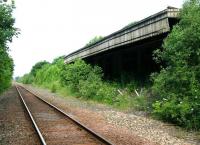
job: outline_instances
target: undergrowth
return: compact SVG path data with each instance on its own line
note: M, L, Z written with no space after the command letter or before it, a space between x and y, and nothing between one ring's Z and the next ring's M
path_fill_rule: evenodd
M107 82L102 79L103 75L101 67L96 66L92 66L86 63L82 60L77 60L71 64L64 64L62 58L58 59L54 59L56 60L52 63L44 63L44 61L37 63L35 68L40 68L35 70L35 76L30 73L21 78L21 82L26 83L31 83L37 86L49 89L52 93L58 93L64 96L73 96L82 99L87 100L91 100L102 103L107 104L120 109L133 109L146 111L146 95L144 92L144 88L139 87L138 83L134 82L135 81L130 82L125 85L121 85L117 82ZM139 91L135 92L138 88Z

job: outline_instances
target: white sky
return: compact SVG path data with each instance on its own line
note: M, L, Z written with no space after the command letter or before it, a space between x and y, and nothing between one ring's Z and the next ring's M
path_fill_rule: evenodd
M148 16L163 10L168 6L172 6L180 8L184 0L120 0L16 0L16 9L14 13L16 20L16 27L21 28L21 33L18 38L14 38L13 42L10 45L10 53L14 60L15 66L14 76L21 76L25 73L28 73L33 65L37 62L43 60L51 61L55 58L62 55L66 55L82 47L92 38L97 35L105 36L120 29L131 22L140 20Z

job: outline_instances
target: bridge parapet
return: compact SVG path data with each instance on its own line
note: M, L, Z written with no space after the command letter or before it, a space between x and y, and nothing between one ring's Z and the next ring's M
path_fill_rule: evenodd
M148 17L140 21L139 21L132 25L124 28L109 35L105 37L100 41L90 46L86 47L84 47L70 54L65 57L65 63L69 63L73 61L74 59L79 58L85 58L99 53L125 45L133 43L141 40L159 35L164 33L168 33L170 30L170 25L169 20L172 19L177 19L178 17L179 9L171 7L168 7L168 8L162 11Z

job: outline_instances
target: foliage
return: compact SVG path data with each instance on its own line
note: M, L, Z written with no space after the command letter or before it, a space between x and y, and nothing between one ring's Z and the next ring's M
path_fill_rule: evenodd
M155 60L160 63L161 61L166 63L166 67L161 70L160 73L154 74L152 76L154 84L152 88L154 95L157 100L153 105L154 109L154 114L160 118L186 127L191 128L200 129L200 109L199 111L200 103L200 42L200 0L190 0L186 1L180 14L181 19L178 25L175 26L172 31L164 42L163 47L163 51L159 50L155 50Z
M65 65L61 75L62 77L61 79L63 83L63 86L67 86L71 88L72 92L76 92L76 95L80 96L85 99L89 99L108 104L121 108L133 107L139 110L145 110L146 108L147 102L148 101L143 98L147 98L142 96L138 97L135 97L135 93L134 95L131 94L133 89L132 90L132 86L128 85L126 86L132 91L127 91L122 94L119 94L117 90L120 86L118 83L109 83L102 80L102 76L103 76L101 68L97 66L92 67L91 65L87 64L82 60L76 60L74 63ZM135 84L135 88L137 87L136 82L131 84Z
M38 70L39 70L45 65L50 63L46 61L41 61L37 63L32 67L32 68L30 73L35 77Z
M47 88L51 89L52 92L56 92L57 88L60 87L60 78L61 78L60 76L62 68L63 64L64 66L64 62L63 58L58 58L60 59L56 59L56 61L52 61L54 62L50 64L48 63L44 64L43 67L37 70L36 75L34 81L35 84L41 86L47 87Z
M122 94L122 95L118 93L117 88L120 88L120 85L118 83L110 82L109 83L102 80L103 75L101 67L96 66L92 66L86 63L82 60L77 60L73 63L69 64L64 64L63 57L59 57L54 60L51 64L48 63L37 69L36 68L36 73L35 78L32 73L26 74L20 79L21 82L26 83L34 83L35 85L44 87L49 89L53 92L61 92L62 94L66 94L66 90L68 95L74 95L79 96L84 99L88 99L116 106L118 108L122 108L133 107L141 111L144 107L145 101L142 101L142 97L132 97L136 94L132 95L131 93L138 87L137 83L133 83L133 82L129 85L127 85L127 91Z
M97 66L93 69L91 65L87 64L82 60L79 59L74 62L75 63L69 64L68 64L63 68L61 76L62 78L61 80L64 85L70 86L72 90L77 90L79 87L79 82L82 81L89 80L91 76L92 77L97 77L97 78L102 76L102 70L98 67Z
M23 83L26 84L32 84L34 79L33 75L29 74L25 74L21 77L20 77L18 81Z
M13 8L12 7L12 6L7 5L3 4L1 5L0 6L0 48L3 50L8 50L8 48L7 43L12 41L13 36L17 35L18 33L17 28L14 27L15 20L12 15Z
M1 93L11 85L11 82L13 70L13 62L12 58L9 57L7 52L6 52L2 50L0 50L0 93Z
M17 36L18 35L18 31L17 30L14 26L15 19L12 16L13 7L8 5L2 4L0 4L0 93L1 93L11 85L12 76L13 72L13 68L14 66L12 58L8 55L9 48L8 47L8 43L12 41L13 36Z
M63 65L64 57L65 56L62 56L55 58L52 63L53 64L59 64Z
M69 91L70 93L74 93L84 99L90 99L109 104L121 108L131 107L133 109L146 111L152 109L155 116L166 121L169 121L188 128L200 129L200 71L200 0L189 0L185 2L180 13L180 21L173 29L164 42L162 50L158 49L154 52L154 58L157 63L165 63L160 72L152 74L153 87L150 93L148 89L143 89L140 82L134 81L127 83L125 76L124 79L125 84L121 85L116 83L106 82L102 79L103 75L101 67L96 66L92 66L86 63L82 60L77 60L73 63L69 64L63 64L63 57L55 59L51 64L47 62L39 62L32 68L31 73L24 75L20 80L25 83L31 83L48 88L53 92L64 91ZM88 43L87 46L94 44L102 38L96 37ZM135 90L139 90L140 88L139 95L136 95ZM149 82L148 84L144 87L149 87ZM152 93L153 97L149 97ZM1 82L2 77L0 77Z
M60 78L61 70L64 64L64 62L63 57L58 57L60 58L56 58L51 64L46 61L42 61L35 64L32 68L30 73L25 75L19 79L19 83L20 82L27 84L34 84L40 86L46 87L50 89L51 89L52 92L56 92L57 89L60 85Z
M117 90L113 85L105 82L103 83L102 83L101 87L98 89L95 96L96 100L101 101L99 102L103 102L109 104L114 104L116 102L117 94L118 96Z
M101 36L95 36L94 38L89 41L86 45L86 46L90 46L103 39L105 37Z
M70 64L67 64L64 68L62 72L62 81L64 85L65 86L69 86L73 92L75 92L80 96L83 98L88 99L96 100L102 102L109 103L107 104L112 104L114 99L113 98L117 96L116 93L115 88L110 85L109 84L102 81L102 77L103 75L102 70L100 67L96 66L92 67L90 64L86 64L84 61L79 59L80 60L76 60L74 63Z

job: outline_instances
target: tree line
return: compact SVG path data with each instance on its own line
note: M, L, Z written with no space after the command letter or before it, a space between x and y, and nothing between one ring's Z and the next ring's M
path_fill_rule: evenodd
M17 28L14 27L15 20L12 15L13 10L14 8L14 4L12 5L0 4L0 94L8 88L10 87L12 79L13 72L14 66L13 59L9 56L8 52L9 50L8 43L12 41L13 36L17 36L18 35L18 31Z

